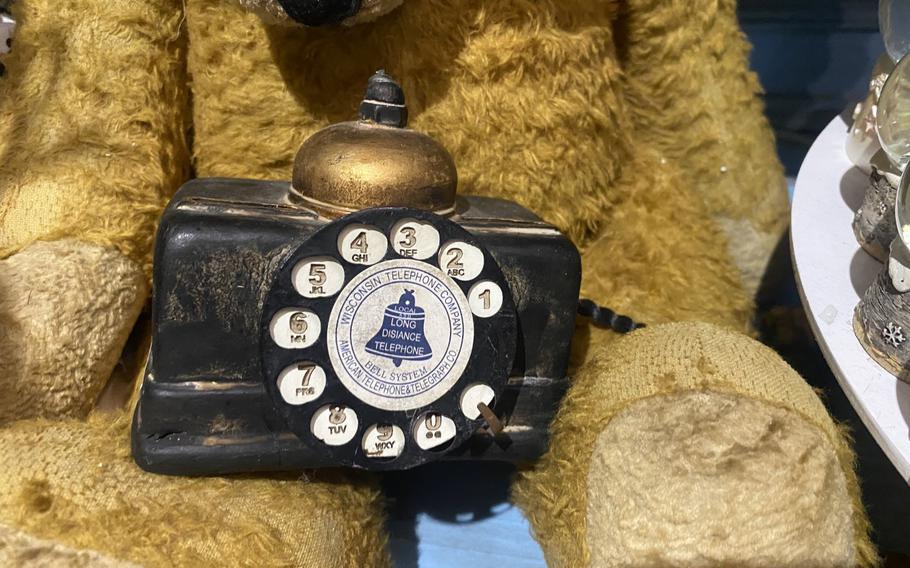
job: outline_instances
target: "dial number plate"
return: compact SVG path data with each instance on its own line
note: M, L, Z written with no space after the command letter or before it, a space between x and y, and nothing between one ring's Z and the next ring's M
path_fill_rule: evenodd
M492 407L505 386L515 354L517 327L514 303L498 265L473 236L455 223L427 212L392 208L361 211L331 222L309 236L278 270L266 299L261 339L262 365L268 391L289 427L319 457L318 465L353 465L369 469L402 469L434 460L468 439L481 424L477 405L482 402Z

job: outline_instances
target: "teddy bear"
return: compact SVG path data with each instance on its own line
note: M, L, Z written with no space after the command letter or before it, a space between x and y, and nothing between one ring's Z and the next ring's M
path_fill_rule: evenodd
M753 300L769 258L786 226L787 194L732 0L16 0L18 31L0 90L0 480L0 560L4 565L127 566L321 565L388 566L382 492L373 474L328 469L302 473L189 478L146 474L130 459L130 402L110 403L111 376L139 375L121 356L126 344L142 354L149 332L136 322L148 300L155 223L173 191L193 176L288 180L299 144L319 128L353 117L366 77L384 67L407 91L411 127L434 137L450 151L459 169L459 193L514 199L563 231L582 252L582 294L648 325L625 336L578 321L569 373L572 384L552 425L550 447L541 459L520 469L512 490L551 566L871 565L877 562L846 435L830 417L815 392L773 352L750 337Z

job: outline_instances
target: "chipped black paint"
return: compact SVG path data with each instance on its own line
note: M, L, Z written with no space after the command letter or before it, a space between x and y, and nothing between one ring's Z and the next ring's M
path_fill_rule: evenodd
M259 359L260 320L272 280L287 258L328 221L310 210L289 203L289 183L226 179L202 179L189 182L177 193L162 218L156 242L153 309L154 331L150 357L133 426L133 456L142 468L159 473L192 475L292 469L339 465L330 455L315 451L293 433L267 393ZM443 456L447 459L489 459L521 462L534 459L547 449L548 427L567 385L566 374L580 279L580 261L576 248L553 228L514 203L488 198L462 198L453 220L481 242L497 262L514 299L517 319L517 343L510 377L493 409L505 425L508 444L481 430Z

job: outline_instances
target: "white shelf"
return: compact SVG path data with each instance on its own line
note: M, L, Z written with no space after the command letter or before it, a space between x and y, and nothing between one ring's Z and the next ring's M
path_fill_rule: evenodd
M854 167L845 154L844 146L848 128L842 117L835 117L815 140L801 167L796 181L791 216L791 241L795 270L801 296L815 336L829 365L852 405L885 453L905 480L910 480L910 385L899 381L870 358L854 335L852 324L854 309L864 291L884 266L864 252L856 242L852 229L852 219L863 198L868 176Z

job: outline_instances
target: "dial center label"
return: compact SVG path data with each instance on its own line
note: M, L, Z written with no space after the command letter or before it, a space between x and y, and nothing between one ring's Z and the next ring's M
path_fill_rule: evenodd
M425 406L445 394L460 378L471 356L474 338L473 316L468 301L461 289L439 269L426 263L410 260L395 260L380 263L363 271L340 292L329 319L327 336L330 359L337 376L349 391L367 404L386 410L408 410Z

